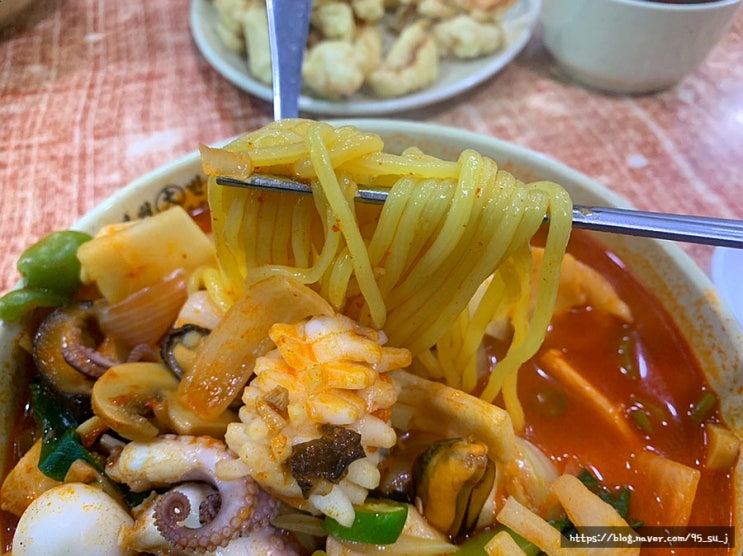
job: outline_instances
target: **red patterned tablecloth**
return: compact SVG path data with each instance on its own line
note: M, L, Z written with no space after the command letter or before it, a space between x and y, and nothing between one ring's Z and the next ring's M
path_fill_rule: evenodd
M10 25L0 31L0 185L0 292L10 288L17 279L14 262L23 248L49 231L66 227L122 186L146 172L196 149L199 143L212 143L267 123L272 117L272 107L234 87L211 68L196 48L189 29L188 0L101 2L93 0L37 0ZM743 180L740 169L743 158L743 11L739 11L733 26L704 64L677 86L662 93L637 97L612 96L590 91L563 78L544 49L538 31L515 61L485 84L449 102L402 116L464 128L509 140L555 158L591 176L644 209L743 218ZM708 270L711 248L684 246L704 269Z

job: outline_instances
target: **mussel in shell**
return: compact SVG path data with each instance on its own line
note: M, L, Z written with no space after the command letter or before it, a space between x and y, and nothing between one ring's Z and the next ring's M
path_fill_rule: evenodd
M438 530L455 539L472 531L476 525L479 514L494 485L496 472L494 463L488 456L488 447L483 443L470 438L453 438L434 442L416 460L413 473L416 496L428 521Z

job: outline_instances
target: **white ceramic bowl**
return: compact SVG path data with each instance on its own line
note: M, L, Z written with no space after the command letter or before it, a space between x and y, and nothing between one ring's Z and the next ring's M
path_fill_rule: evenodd
M643 0L544 0L541 17L545 45L566 74L591 87L618 93L640 93L656 91L673 85L700 65L728 28L742 0L717 0L688 4Z
M678 245L667 242L605 234L600 239L629 264L632 270L660 299L677 323L706 372L711 385L721 396L723 412L729 426L739 430L743 425L743 406L738 393L743 390L743 335L733 315L722 305L714 288L706 276ZM440 126L388 120L346 120L333 123L351 123L365 130L378 133L385 139L387 150L394 151L413 145L442 158L455 159L463 148L472 148L499 161L500 165L524 180L548 179L563 184L576 203L628 207L628 203L586 176L542 155L497 139ZM203 194L199 155L195 152L135 181L119 191L75 224L75 228L93 232L102 225L133 217L152 208L163 208L173 201L198 202ZM0 325L0 437L4 443L15 414L13 400L20 378L14 358L14 326ZM7 450L0 444L0 454L5 457ZM735 523L743 523L738 515Z
M729 247L717 247L714 252L711 263L711 275L713 282L718 289L722 298L731 309L742 326L743 324L743 290L740 286L740 277L743 276L743 250Z

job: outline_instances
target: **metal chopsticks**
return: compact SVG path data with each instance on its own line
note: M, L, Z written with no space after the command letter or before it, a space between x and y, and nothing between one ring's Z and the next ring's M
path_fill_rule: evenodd
M743 248L743 221L708 217L651 212L620 208L584 206L576 205L573 209L573 227L588 230L717 246ZM216 178L218 184L226 186L255 188L305 194L312 194L311 188L306 184L281 177L262 174L253 174L246 181L223 177ZM384 203L387 197L388 188L379 188L365 187L358 190L356 197L358 201L379 204Z

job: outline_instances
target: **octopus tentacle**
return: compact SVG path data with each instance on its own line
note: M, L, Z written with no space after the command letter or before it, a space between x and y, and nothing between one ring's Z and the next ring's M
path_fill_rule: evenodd
M213 518L198 529L190 528L180 524L191 511L189 500L185 495L177 491L170 491L159 498L154 514L156 526L165 539L177 547L198 552L204 552L225 546L232 540L241 534L244 522L249 521L252 508L243 508L221 527L212 525L218 517L218 513Z
M140 362L138 361L157 362L159 359L159 355L157 350L148 344L136 344L131 350L126 359L127 362Z
M255 529L265 529L271 527L271 522L278 512L280 504L278 500L262 489L259 488L258 493L256 508L251 520L253 523Z
M221 506L221 499L217 491L207 496L207 498L200 504L199 511L199 520L202 525L213 520L216 516Z
M215 474L218 461L235 457L222 442L210 437L201 437L166 435L149 442L133 442L126 445L116 459L109 463L108 470L111 477L127 484L134 490L141 491L188 481L197 481L211 484L217 490L218 501L209 502L199 517L210 518L200 527L187 527L183 522L192 509L186 496L173 489L159 498L155 510L155 523L162 536L176 548L198 552L212 551L225 546L232 540L247 532L264 527L276 513L277 503L269 501L256 482L250 477L226 480Z
M94 348L80 343L70 343L63 348L62 354L66 362L78 371L92 378L98 378L110 368L121 363L118 359L113 359L101 353ZM146 344L139 344L131 350L126 360L128 362L148 361L153 362L158 361L158 356L153 347Z
M63 347L62 354L65 360L68 364L87 376L93 378L98 378L109 368L115 365L116 362L108 358L94 349L81 343L74 343Z

